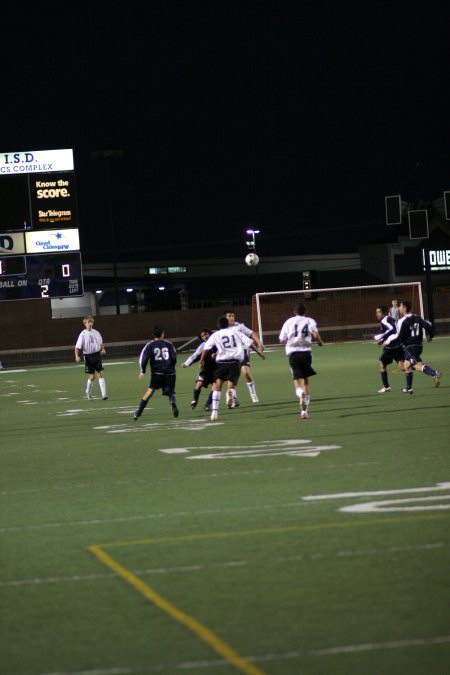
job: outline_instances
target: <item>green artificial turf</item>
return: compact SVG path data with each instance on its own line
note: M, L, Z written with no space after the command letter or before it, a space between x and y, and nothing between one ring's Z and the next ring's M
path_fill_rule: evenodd
M251 358L260 404L252 404L243 378L238 386L239 409L227 410L223 393L218 422L212 423L203 408L207 396L203 390L197 410L189 409L197 367L180 368L185 357L180 354L177 381L178 419L173 418L167 399L156 393L137 423L131 418L147 383L139 380L137 362L104 360L109 399L103 402L96 382L93 401L84 400L84 368L75 364L1 371L1 518L0 523L1 675L143 675L147 673L210 675L244 672L280 675L443 674L450 663L449 559L450 491L450 340L441 337L424 347L424 360L443 371L441 387L422 374L414 375L414 396L401 394L405 375L390 367L391 394L379 395L378 347L372 344L337 344L313 349L316 377L311 378L312 397L309 420L301 420L284 351L268 351L266 360Z

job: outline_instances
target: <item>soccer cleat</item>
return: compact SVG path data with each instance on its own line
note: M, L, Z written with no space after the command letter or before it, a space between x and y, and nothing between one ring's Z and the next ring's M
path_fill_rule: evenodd
M413 389L404 388L401 390L402 392L403 393L412 395L413 393Z
M172 412L174 417L178 417L179 415L179 411L178 409L175 401L171 401Z
M234 407L237 408L241 405L240 404L238 400L237 399L236 397L234 400Z
M92 394L88 393L86 393L86 397L88 401L89 400L92 401L93 399L93 398Z
M379 391L378 389L378 393L382 394L386 393L391 392L391 388L389 387L382 387Z
M306 410L302 410L300 415L301 419L309 419L309 416L307 411Z
M213 410L211 414L211 421L217 421L218 419L218 412L217 410Z
M204 409L204 411L208 412L211 411L211 405L209 404L205 404Z
M194 410L195 409L197 405L197 401L196 400L192 400L190 404L192 410Z
M435 387L439 387L440 385L441 376L441 372L437 370L436 369L436 373L434 377Z
M101 398L105 401L106 400L108 400L108 396L104 395L106 396L104 396Z
M140 416L138 412L139 411L136 411L133 416L133 419L136 421L139 417Z
M257 395L256 394L252 394L251 397L252 402L255 403L259 403L259 399Z

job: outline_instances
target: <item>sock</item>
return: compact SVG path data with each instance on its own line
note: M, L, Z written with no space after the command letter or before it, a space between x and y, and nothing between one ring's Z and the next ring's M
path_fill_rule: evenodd
M304 389L301 387L297 387L295 391L297 397L301 399L304 393Z
M236 390L232 388L228 390L230 398L235 400L236 398Z
M193 393L193 402L194 400L197 404L199 399L199 398L201 390L202 389L198 389L194 388Z
M422 370L423 373L429 376L434 377L436 374L436 370L427 365L423 365Z
M92 391L93 381L89 378L87 382L86 389L86 395L90 395Z
M140 416L147 405L148 401L147 401L143 399L140 402L138 407L136 411L136 415L139 416Z
M255 395L256 395L255 386L254 380L250 382L247 382L247 386L251 397Z
M105 378L101 377L99 379L99 383L101 391L102 397L105 397L106 395L106 387Z
M382 383L384 388L389 388L389 384L387 372L386 371L382 371L381 373L381 377Z
M219 391L213 391L212 394L212 411L218 411L221 392Z
M411 371L410 373L406 373L406 388L408 389L412 389L413 379L413 374Z
M208 395L208 397L205 405L211 405L212 403L212 401L213 391L211 390Z
M309 394L305 395L305 402L306 408L308 408L310 401L311 398Z

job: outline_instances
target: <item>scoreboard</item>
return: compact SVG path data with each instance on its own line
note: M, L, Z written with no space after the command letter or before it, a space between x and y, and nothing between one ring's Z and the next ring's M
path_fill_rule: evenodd
M61 298L83 296L84 292L79 238L73 153L71 149L0 153L0 301L46 298ZM42 226L50 228L42 231Z
M12 255L0 256L0 301L48 298L58 298L82 296L84 294L81 257L80 252L72 252L54 253L35 255Z

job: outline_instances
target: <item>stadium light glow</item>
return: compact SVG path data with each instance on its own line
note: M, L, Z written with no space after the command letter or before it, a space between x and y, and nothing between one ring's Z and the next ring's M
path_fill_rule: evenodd
M252 238L248 241L245 242L247 246L251 252L256 252L256 238L255 240L256 235L260 233L261 232L250 228L246 230L246 234L250 236Z

